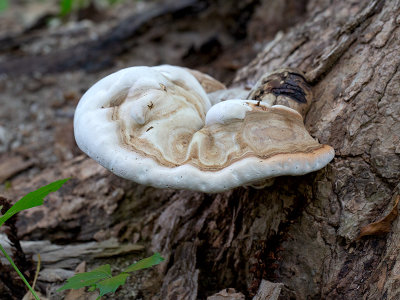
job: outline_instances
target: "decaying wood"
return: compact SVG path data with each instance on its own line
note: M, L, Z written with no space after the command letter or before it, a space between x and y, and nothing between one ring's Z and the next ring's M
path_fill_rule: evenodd
M39 274L37 285L40 287L52 285L54 291L58 288L69 278L78 272L84 272L85 268L85 259L90 260L96 259L101 260L142 253L144 249L142 245L127 243L121 243L114 239L111 239L100 242L91 242L68 245L61 245L52 243L49 241L21 241L22 247L26 254L33 258L33 260L37 265L40 253L41 270ZM53 293L56 299L65 295L65 299L96 299L98 295L87 293L83 290L71 291L60 293ZM8 253L11 253L12 248L9 241L4 235L0 234L0 242ZM5 258L1 257L0 263L6 264ZM76 266L75 271L71 270L71 266ZM24 292L23 288L20 292Z
M2 162L0 162L0 183L2 183L6 180L14 175L18 174L20 172L25 170L33 165L33 160L25 159L23 157L19 156L11 156L4 155L2 158Z
M32 256L34 262L37 263L39 259L37 255L40 254L41 266L45 269L61 270L64 268L70 268L71 264L75 264L79 265L81 261L90 258L104 258L115 257L135 253L139 253L145 249L142 245L134 244L121 243L114 239L111 239L100 242L93 242L81 243L73 245L64 245L54 244L49 241L25 241L21 242L23 250L27 255ZM0 240L6 251L11 252L12 247L8 239L4 235L0 234ZM69 277L73 271L65 272ZM1 256L1 262L5 262L5 258ZM41 273L41 278L45 277L45 273ZM65 280L67 277L57 281Z
M257 293L253 298L253 300L277 300L281 294L281 291L283 284L279 283L274 283L264 280L262 280Z
M245 298L244 294L235 291L235 289L231 288L227 288L229 289L225 289L211 296L207 297L207 300L244 300Z
M397 219L398 215L398 205L400 198L400 196L396 196L395 203L388 215L387 215L383 218L377 221L367 225L361 228L358 238L359 239L365 236L386 234L391 231L392 225L393 222Z
M7 197L14 199L56 178L73 177L61 190L48 196L45 205L25 212L19 221L20 233L27 239L50 239L52 243L104 241L114 237L130 243L141 243L149 252L160 251L167 261L158 268L159 274L138 286L146 299L173 299L181 297L204 299L226 288L233 288L250 299L256 295L265 279L280 288L280 297L298 299L400 299L400 223L398 218L392 220L390 232L383 236L372 236L357 240L361 228L385 216L393 196L400 193L400 69L400 1L335 1L309 0L307 8L307 15L303 22L275 36L249 65L239 71L234 82L236 86L253 85L264 72L283 67L295 67L305 72L312 83L315 99L305 119L307 130L322 143L332 145L337 153L335 158L324 170L299 177L279 177L272 186L259 190L241 187L225 193L211 195L186 191L163 190L142 186L116 177L89 159L81 155L32 175L28 181L22 176L14 178L12 183L16 188L7 191ZM81 261L66 261L72 271Z
M23 74L41 73L41 74L80 69L90 70L99 69L112 65L114 57L124 52L128 48L132 46L132 42L131 38L138 35L153 23L158 23L159 27L165 22L169 16L183 16L190 11L199 7L199 1L195 0L182 0L168 3L164 5L154 7L145 12L131 16L124 20L109 32L97 40L93 41L84 42L77 46L62 50L46 55L11 59L4 62L0 63L0 75L4 74L8 76L16 76ZM163 18L163 22L159 21Z
M198 281L199 271L196 267L196 253L197 247L195 243L187 242L178 246L175 252L174 262L173 266L168 271L163 281L163 285L161 291L161 299L170 299L193 300L197 299Z

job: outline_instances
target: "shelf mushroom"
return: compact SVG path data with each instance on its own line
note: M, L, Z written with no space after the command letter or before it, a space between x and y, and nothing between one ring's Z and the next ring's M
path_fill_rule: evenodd
M117 175L142 184L162 188L185 189L213 193L260 182L272 177L284 175L300 175L321 169L332 160L335 151L329 146L320 144L311 137L304 127L302 114L306 112L312 96L308 86L298 73L284 71L264 77L250 94L253 100L233 99L220 102L213 106L200 82L185 68L164 65L155 67L134 67L121 70L102 79L89 89L81 99L76 109L74 121L75 138L81 150Z

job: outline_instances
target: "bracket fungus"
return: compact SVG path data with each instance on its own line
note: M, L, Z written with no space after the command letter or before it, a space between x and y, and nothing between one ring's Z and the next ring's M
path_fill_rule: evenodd
M80 101L75 112L74 125L75 137L78 145L84 152L117 175L142 184L162 188L174 188L210 192L219 192L243 185L256 184L270 178L283 175L300 175L321 169L333 159L335 153L330 146L320 144L310 136L303 124L303 118L312 98L311 90L301 74L292 70L279 71L263 77L250 93L250 100L234 99L223 101L212 105L204 88L205 83L209 92L225 86L212 82L214 78L207 76L205 80L197 79L200 75L179 67L163 65L155 67L134 67L121 70L106 77L98 82L87 91Z

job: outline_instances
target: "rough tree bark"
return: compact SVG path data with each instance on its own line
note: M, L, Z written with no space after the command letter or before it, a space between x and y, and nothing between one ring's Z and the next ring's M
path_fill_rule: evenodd
M299 177L281 177L271 186L260 190L240 188L221 194L205 194L186 191L162 190L141 186L115 177L87 158L80 156L35 176L25 187L37 186L55 177L74 177L60 193L50 196L46 206L28 211L20 221L21 233L30 237L46 237L57 241L57 232L68 232L70 238L78 240L105 240L112 236L131 242L139 241L150 246L152 251L160 251L167 261L159 271L161 275L155 278L154 290L144 298L165 299L203 299L224 288L234 288L250 298L256 294L262 279L283 284L279 297L288 299L400 299L400 223L397 219L382 231L369 231L370 236L359 237L360 230L367 225L381 219L393 210L396 194L400 193L400 41L400 0L349 1L335 1L313 0L308 2L306 20L284 33L278 33L248 66L238 71L233 86L253 85L263 73L283 66L299 68L304 71L313 88L315 99L305 119L307 129L322 143L334 146L336 153L335 159L321 171ZM69 211L57 209L62 201ZM83 209L92 215L81 215ZM41 216L47 216L41 221L35 221Z

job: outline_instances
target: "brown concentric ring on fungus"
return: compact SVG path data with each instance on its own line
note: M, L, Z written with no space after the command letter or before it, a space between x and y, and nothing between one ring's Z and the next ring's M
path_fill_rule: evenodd
M189 72L182 68L169 66L137 67L125 69L110 75L97 83L83 96L76 110L74 122L76 140L82 150L101 164L118 175L136 182L157 187L178 188L209 192L217 192L283 175L300 175L320 169L334 157L334 150L326 145L321 145L310 136L304 127L302 116L296 111L283 105L273 105L255 100L244 100L236 99L223 101L212 106L202 86Z

